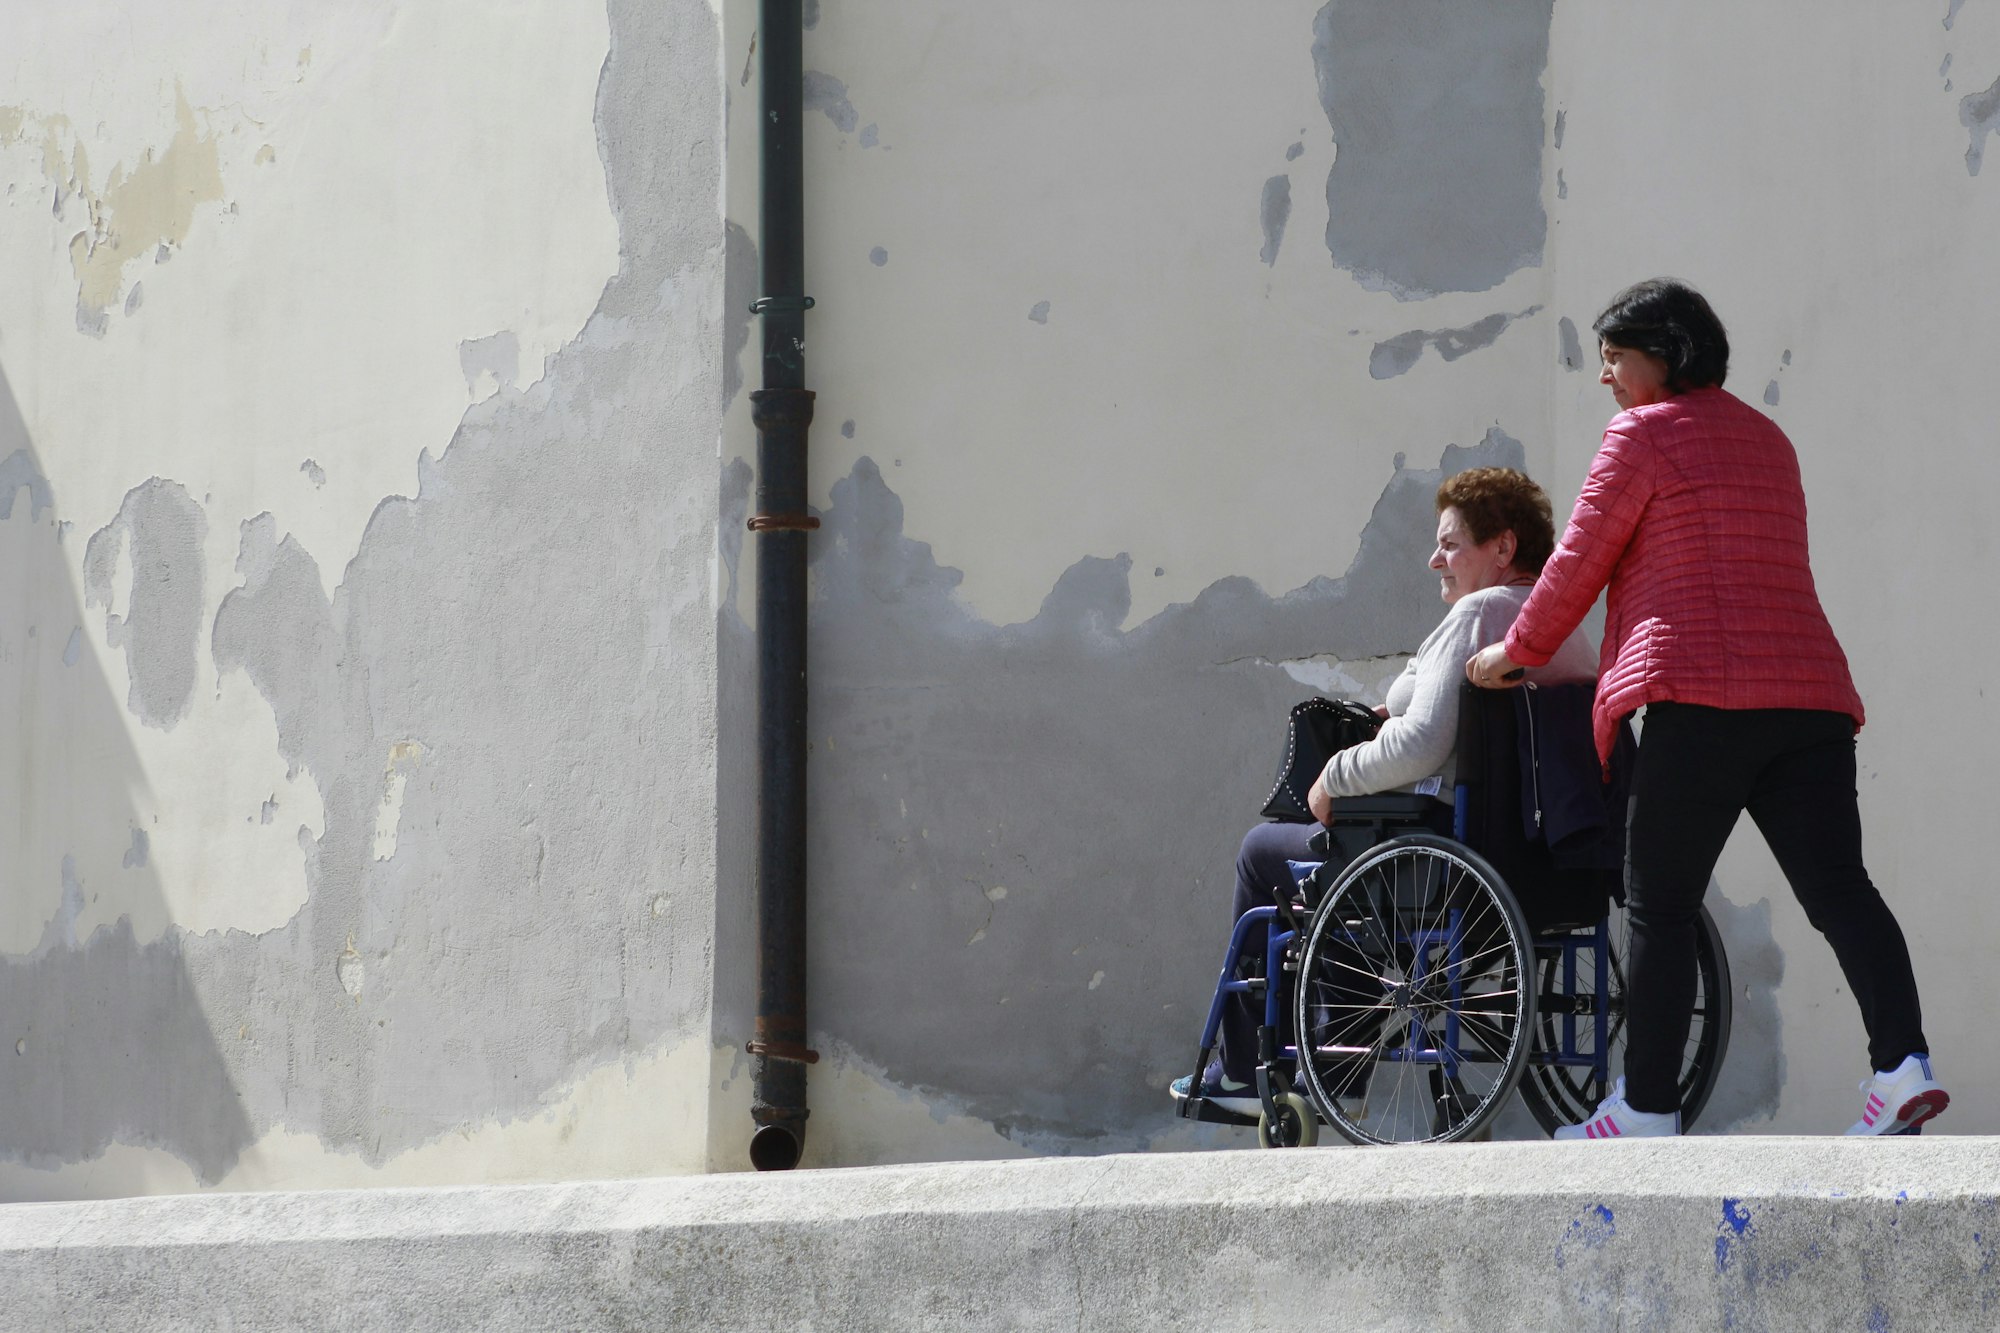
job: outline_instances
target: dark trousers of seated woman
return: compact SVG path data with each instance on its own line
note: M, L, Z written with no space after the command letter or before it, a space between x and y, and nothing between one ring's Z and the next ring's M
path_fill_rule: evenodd
M1696 991L1695 923L1715 865L1741 812L1750 813L1813 926L1828 939L1862 1013L1874 1069L1892 1070L1909 1054L1928 1054L1910 956L1898 923L1867 874L1862 860L1853 721L1841 713L1790 709L1730 710L1675 703L1653 703L1647 707L1631 790L1626 881L1631 937L1627 982L1626 1100L1637 1111L1666 1112L1679 1109L1678 1080Z
M1289 897L1295 884L1288 862L1308 862L1322 859L1307 846L1320 824L1263 823L1248 830L1238 850L1230 927L1248 910L1272 905L1280 892ZM1265 997L1236 992L1225 997L1220 1027L1224 1076L1235 1083L1251 1081L1257 1061L1256 1031L1265 1018ZM1345 864L1367 850L1368 836L1365 828L1337 828L1337 855ZM1245 960L1262 965L1267 937L1258 930L1245 943ZM1450 808L1440 804L1434 826L1449 829Z

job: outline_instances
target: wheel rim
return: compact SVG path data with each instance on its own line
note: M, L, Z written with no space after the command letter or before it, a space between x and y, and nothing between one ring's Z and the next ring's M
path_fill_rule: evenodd
M1410 835L1385 843L1350 865L1316 912L1300 962L1295 998L1300 1067L1318 1111L1344 1136L1359 1143L1445 1141L1471 1135L1495 1113L1517 1080L1527 1054L1534 995L1522 982L1531 948L1521 913L1495 871L1463 847L1428 835Z

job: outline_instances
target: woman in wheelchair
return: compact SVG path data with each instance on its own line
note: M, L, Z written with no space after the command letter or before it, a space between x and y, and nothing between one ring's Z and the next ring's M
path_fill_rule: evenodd
M1460 691L1467 657L1506 635L1555 544L1549 498L1532 479L1513 469L1480 467L1448 477L1436 491L1437 543L1429 564L1439 574L1441 599L1451 608L1387 692L1376 737L1334 754L1310 794L1310 808L1321 823L1264 823L1249 830L1238 849L1231 925L1247 911L1293 897L1295 875L1289 863L1326 860L1307 843L1332 816L1332 798L1398 791L1443 798L1431 801L1426 821L1439 832L1450 832ZM1261 1103L1254 1081L1262 1001L1245 992L1224 999L1218 1056L1203 1073L1201 1096L1209 1105L1250 1118L1259 1115ZM1596 652L1581 631L1572 630L1529 678L1541 681L1588 680L1595 675ZM1335 829L1336 859L1344 863L1367 849L1366 831ZM1172 1092L1183 1101L1191 1095L1192 1075L1176 1081Z

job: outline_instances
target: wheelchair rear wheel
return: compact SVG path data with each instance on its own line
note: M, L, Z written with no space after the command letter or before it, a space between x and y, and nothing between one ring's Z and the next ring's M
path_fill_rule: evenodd
M1528 1069L1520 1087L1525 1104L1545 1132L1584 1121L1606 1095L1621 1060L1625 1039L1625 962L1629 947L1629 926L1622 908L1614 906L1606 922L1608 937L1607 1053L1601 1077L1596 1062L1597 1037L1593 1018L1598 1002L1593 945L1578 949L1572 987L1561 936L1537 941L1537 1015ZM1696 947L1697 983L1695 1004L1679 1078L1683 1133L1692 1127L1711 1095L1727 1049L1732 1017L1732 982L1720 934L1705 906L1697 919ZM1589 1059L1589 1064L1560 1062Z
M1358 858L1342 873L1315 912L1299 955L1294 1002L1299 1067L1320 1115L1353 1143L1443 1142L1471 1137L1497 1112L1521 1076L1534 1030L1533 945L1520 909L1500 876L1482 858L1456 842L1429 834L1409 834L1389 840Z

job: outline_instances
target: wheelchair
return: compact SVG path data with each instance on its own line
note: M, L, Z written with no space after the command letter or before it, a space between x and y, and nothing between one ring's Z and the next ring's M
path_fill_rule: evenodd
M1334 800L1334 822L1311 841L1324 863L1294 863L1295 889L1243 914L1232 931L1181 1115L1206 1122L1256 1126L1263 1147L1312 1146L1323 1123L1357 1145L1457 1141L1480 1135L1516 1090L1543 1131L1582 1122L1609 1093L1624 1036L1624 965L1629 940L1622 905L1622 800L1604 800L1608 822L1582 856L1551 845L1540 826L1554 765L1597 760L1577 753L1574 737L1587 737L1591 685L1528 686L1499 693L1463 686L1451 837L1432 831L1438 800L1401 792ZM1698 920L1696 1002L1679 1078L1683 1131L1695 1124L1712 1091L1728 1046L1732 987L1722 939L1705 908ZM1202 1097L1201 1077L1214 1052L1227 995L1262 997L1255 1082L1260 1114L1247 1117ZM1631 754L1627 732L1613 769ZM1544 724L1568 716L1568 729Z

